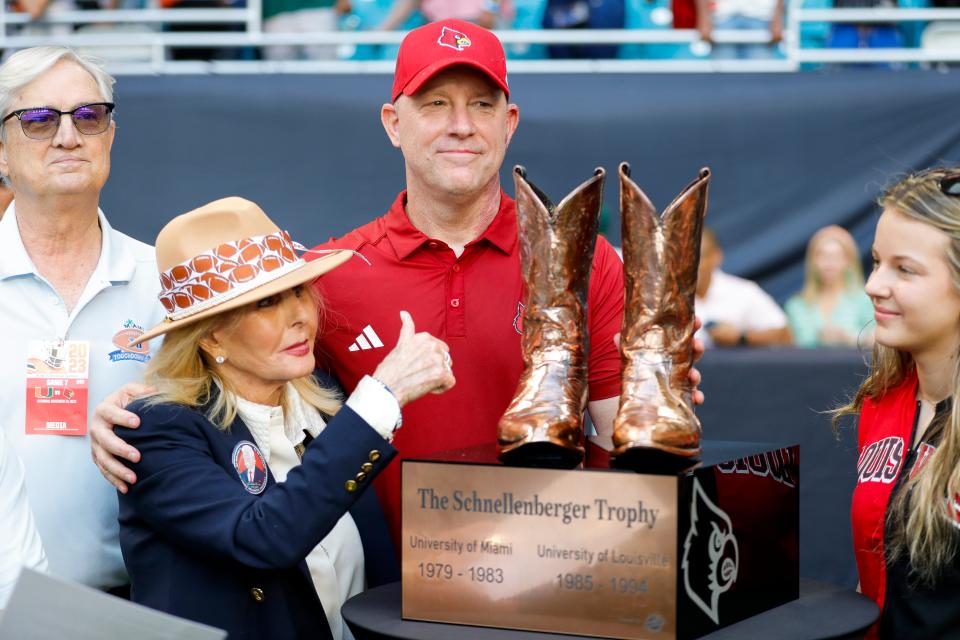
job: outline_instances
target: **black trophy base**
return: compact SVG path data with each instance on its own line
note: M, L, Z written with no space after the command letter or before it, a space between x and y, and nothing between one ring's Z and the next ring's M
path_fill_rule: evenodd
M502 463L509 466L559 469L573 469L580 465L584 458L583 451L560 446L549 442L535 442L522 445L500 454L499 459Z
M762 443L703 441L699 458L685 458L648 450L612 459L609 449L589 441L582 466L574 470L504 465L496 445L473 447L403 461L403 615L405 619L610 638L697 638L797 599L799 587L799 446Z

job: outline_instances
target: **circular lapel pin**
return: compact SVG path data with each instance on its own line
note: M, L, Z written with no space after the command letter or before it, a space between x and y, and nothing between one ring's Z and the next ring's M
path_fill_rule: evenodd
M232 463L245 489L252 494L261 494L267 485L267 467L262 453L254 443L245 440L238 443L233 450L231 458Z

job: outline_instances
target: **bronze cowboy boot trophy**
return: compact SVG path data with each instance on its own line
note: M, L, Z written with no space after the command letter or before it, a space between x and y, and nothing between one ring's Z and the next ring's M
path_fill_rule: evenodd
M613 455L619 457L669 458L662 455L692 457L700 455L700 423L693 410L688 372L693 364L694 309L703 222L706 212L710 169L701 169L698 178L685 188L667 208L661 218L648 198L631 179L629 164L620 165L622 234L625 287L624 315L620 344L622 380L619 410L614 423Z
M584 451L583 416L587 398L587 292L598 226L605 172L598 167L593 177L582 184L555 206L542 191L527 181L525 168L517 166L514 171L519 228L521 269L525 285L522 350L525 368L512 401L499 421L500 458L509 463L554 466L574 466L582 460Z

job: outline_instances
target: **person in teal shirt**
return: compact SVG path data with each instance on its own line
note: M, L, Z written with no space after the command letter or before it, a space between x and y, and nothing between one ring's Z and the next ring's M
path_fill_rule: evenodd
M802 290L788 300L785 309L796 346L808 348L824 347L867 346L872 345L873 309L871 301L864 292L864 280L855 241L847 231L835 224L819 229L812 237L807 248L805 264L805 282Z

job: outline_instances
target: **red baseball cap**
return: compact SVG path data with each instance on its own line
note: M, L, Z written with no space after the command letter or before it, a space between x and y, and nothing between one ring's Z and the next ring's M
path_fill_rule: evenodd
M401 94L412 95L418 91L423 84L440 71L454 65L469 65L483 72L509 96L505 54L502 44L492 32L469 22L451 19L433 22L413 30L406 35L400 46L397 58L392 95L394 102Z

